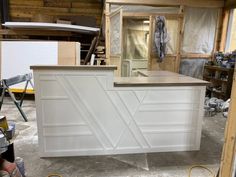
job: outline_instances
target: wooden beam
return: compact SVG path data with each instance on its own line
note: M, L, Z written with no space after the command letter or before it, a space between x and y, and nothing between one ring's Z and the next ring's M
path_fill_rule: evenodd
M178 19L179 17L183 17L183 14L178 14L162 13L156 13L140 12L123 12L123 17L149 17L150 15L155 16L164 16L168 19Z
M217 24L215 32L214 45L212 53L212 60L214 60L214 53L219 50L219 45L218 40L219 42L220 29L222 21L222 9L218 9L217 22Z
M231 95L230 107L229 109L228 116L226 124L225 135L225 141L224 145L221 159L220 172L220 177L231 177L232 175L233 166L235 154L236 138L236 118L235 120L236 114L236 71L235 69L234 73L234 77Z
M101 2L97 1L88 3L87 1L85 2L76 2L72 1L71 4L72 2L72 8L82 8L97 9L101 9ZM52 0L54 1L56 0Z
M225 6L227 9L231 9L236 8L236 1L234 0L226 0L225 5Z
M124 4L131 5L150 5L159 6L163 5L172 6L176 6L180 5L181 1L182 0L144 0L146 1L142 0L106 0L107 3L118 4L122 4L126 5Z
M9 4L10 6L15 5L27 6L38 7L42 7L44 4L43 0L9 0Z
M105 3L105 38L106 54L107 63L109 66L110 62L110 20L109 16L110 10L110 5L109 3Z
M224 6L224 0L196 0L198 1L194 0L183 0L183 4L180 5L183 5L193 7L201 7L205 8L203 7L214 8L223 8Z
M178 74L179 72L180 65L181 59L181 48L183 40L183 31L184 21L182 17L179 17L178 22L179 23L178 26L179 33L178 34L177 49L177 54L176 61L175 70ZM180 9L179 13L182 14L184 14L184 6L181 6Z
M18 30L4 29L0 29L0 35L4 35L19 36L23 35L30 36L72 36L72 33L70 32L59 31L45 30L34 30L36 29L30 30Z
M170 58L171 57L176 58L177 56L177 54L166 54L165 57ZM151 57L154 58L156 58L156 54L152 53L151 52Z
M149 19L150 23L149 24L149 35L148 50L148 70L151 70L152 68L152 51L153 39L154 35L153 37L154 31L154 16L150 16Z
M39 7L27 6L13 5L11 6L10 7L10 15L12 16L27 17L31 17L35 15L40 13L43 14L56 16L61 15L83 15L87 16L98 15L100 16L102 10L101 9L97 9L96 6L93 9L89 8L70 8L52 7Z
M223 23L221 35L220 45L220 49L218 49L222 52L226 51L225 50L226 44L227 34L229 19L230 14L230 10L224 10L223 19Z
M193 0L144 0L146 1L142 0L107 0L106 2L114 4L135 5L145 5L162 6L179 6L183 5L184 6L198 7L202 7L219 8L224 7L224 0L197 0L199 1Z
M2 50L1 45L2 47L2 42L0 42L0 68L2 68ZM1 71L0 74L0 79L2 79L1 73L3 72L0 70Z
M190 53L186 54L181 54L181 58L184 59L193 59L204 58L209 59L213 56L210 54L199 54Z

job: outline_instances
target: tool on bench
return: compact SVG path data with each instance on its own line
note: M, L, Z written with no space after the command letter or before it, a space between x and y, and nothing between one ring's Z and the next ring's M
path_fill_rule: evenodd
M8 92L8 93L16 106L18 109L20 113L26 122L28 121L28 120L25 114L22 109L22 106L24 98L27 88L29 84L29 82L33 89L33 84L31 80L32 79L32 75L31 73L27 73L29 74L20 75L7 79L2 79L0 85L0 96L1 94L0 101L0 111L2 106L4 98L6 92ZM14 93L11 92L10 87L10 86L18 84L23 82L26 82L21 98L18 101L15 97Z

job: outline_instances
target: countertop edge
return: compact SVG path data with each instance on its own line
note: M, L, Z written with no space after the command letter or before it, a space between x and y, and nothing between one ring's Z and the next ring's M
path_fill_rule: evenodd
M36 70L48 70L46 69L55 70L117 70L117 66L112 65L106 66L108 65L95 66L97 65L92 66L88 65L77 65L79 66L70 65L66 66L68 65L63 66L61 65L33 65L29 67L31 68L29 69Z
M120 83L114 82L114 87L148 87L163 86L163 87L168 86L206 86L210 83Z

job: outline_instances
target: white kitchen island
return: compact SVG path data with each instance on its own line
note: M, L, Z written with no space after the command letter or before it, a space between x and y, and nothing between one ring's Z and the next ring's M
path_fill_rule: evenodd
M173 73L163 71L157 72L151 76L120 78L114 78L114 74L115 66L30 66L34 73L37 119L40 157L95 155L137 153L199 150L200 146L205 90L207 82L205 81Z

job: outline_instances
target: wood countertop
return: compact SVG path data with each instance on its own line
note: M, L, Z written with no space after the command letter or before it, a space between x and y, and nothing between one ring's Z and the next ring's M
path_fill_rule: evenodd
M117 66L109 65L94 66L88 65L69 66L55 65L34 65L29 67L31 68L29 69L38 70L48 70L46 69L55 70L116 70L117 68Z
M180 74L167 71L139 71L139 74L145 76L143 77L119 77L115 78L114 82L114 86L117 87L131 87L152 86L205 86L209 84L209 82L202 80L183 75Z
M140 76L149 77L162 77L171 76L186 77L185 75L180 74L168 71L138 71L138 74L142 75Z
M149 86L205 86L209 84L209 82L198 79L193 78L189 77L185 76L187 77L123 77L115 78L114 82L114 86L117 87L131 87L136 86L134 87Z
M114 78L114 86L117 87L132 87L153 86L205 86L210 83L209 82L179 74L167 71L139 71L139 74L143 76L141 77L120 77ZM97 71L108 70L116 70L117 66L110 65L98 66L83 65L77 66L72 66L50 65L33 65L35 66L30 66L30 69L37 70L83 70L94 71L99 70Z

